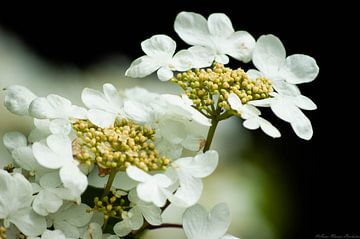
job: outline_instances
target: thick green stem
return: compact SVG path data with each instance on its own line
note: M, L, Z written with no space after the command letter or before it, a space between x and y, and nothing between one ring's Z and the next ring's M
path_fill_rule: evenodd
M118 171L116 170L112 170L109 176L106 186L102 195L102 197L107 196L109 193L113 182Z
M208 133L205 145L203 151L204 153L209 150L214 136L215 134L216 129L219 122L219 120L215 117L214 117L211 122L212 125L211 126L208 132Z

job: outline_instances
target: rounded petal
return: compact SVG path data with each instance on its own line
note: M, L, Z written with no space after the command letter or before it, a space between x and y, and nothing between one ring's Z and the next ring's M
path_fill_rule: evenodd
M113 110L113 108L111 107L109 102L103 93L99 91L92 89L88 88L84 88L86 89L83 89L81 96L82 101L88 109L97 109L106 110L110 112L114 111Z
M5 91L4 106L11 112L15 114L22 115L27 115L29 114L28 110L31 103L36 97L36 95L28 89L25 87L17 85L11 85L5 89Z
M315 59L309 56L301 54L295 54L286 58L286 59L283 65L281 66L280 71L281 77L288 82L292 84L296 84L307 83L313 81L317 76L319 72L319 68L316 63Z
M85 108L74 105L72 105L69 110L69 115L71 118L80 119L86 119L87 112Z
M149 224L154 225L161 225L162 221L161 214L161 209L152 204L143 202L145 203L139 204L137 205L145 219Z
M118 108L121 108L123 104L123 102L118 91L112 84L107 83L103 85L103 91L106 98L108 102L112 102L110 103Z
M294 99L294 103L300 108L306 110L313 110L317 109L317 107L315 103L309 98L305 96L301 95L299 95Z
M254 80L260 77L263 77L263 75L260 71L253 69L251 69L246 72L246 73L251 80Z
M46 190L42 190L35 198L32 206L35 212L39 214L39 215L46 216L50 213L56 213L63 203L63 200L61 199L56 195L51 192Z
M234 34L234 29L232 25L231 20L225 14L221 13L214 13L210 15L208 19L208 28L210 33L214 36L224 38L229 37L233 32Z
M186 71L192 68L195 65L199 63L195 61L198 60L194 57L193 53L188 50L181 50L175 54L172 60L172 64L177 71Z
M29 171L34 171L40 168L41 167L37 162L33 154L31 146L28 146L24 147L20 147L14 150L13 149L12 156L17 164L22 168Z
M161 67L157 72L157 74L158 78L162 81L166 81L170 80L173 76L173 72L167 67Z
M151 179L151 175L148 174L143 171L137 167L136 166L132 166L130 165L126 170L127 175L132 179L139 182L145 182L150 180Z
M58 217L69 223L74 226L78 227L82 227L88 224L93 216L93 212L89 209L91 209L88 205L81 203L83 204L78 205L72 204L69 208L59 213L62 215L58 215Z
M126 220L122 220L124 221L121 221L115 224L113 229L116 235L117 235L121 237L123 237L129 234L132 230L132 229Z
M125 75L125 76L135 78L142 78L147 76L151 74L161 67L163 65L156 61L156 59L148 56L141 56L143 57L138 58L131 63L130 67L126 70Z
M90 110L89 110L87 115L90 122L102 128L108 128L113 125L117 116L115 113L113 113L97 109L92 109Z
M133 229L131 230L136 230L140 229L144 222L143 217L138 207L137 208L136 206L129 210L129 214L131 215L128 219L129 226Z
M159 133L172 144L178 144L182 142L187 136L187 134L184 123L183 122L175 120L176 119L167 119L169 120L164 120L160 122L160 124Z
M268 77L270 77L278 74L278 70L285 60L286 52L284 47L279 38L273 35L269 34L270 35L264 35L259 38L256 43L252 58L254 65L263 73Z
M229 62L229 57L227 55L223 54L218 54L217 56L216 54L214 61L218 63L224 64L228 64Z
M46 97L39 97L33 100L31 104L29 109L30 115L36 118L42 119L46 119L46 118L50 119L59 118L67 118L70 116L69 113L70 110L72 105L70 101L67 99L63 97L53 94L51 94Z
M169 200L179 207L188 207L193 205L197 203L200 198L201 195L203 190L203 184L201 180L202 179L192 177L189 175L183 174L185 175L179 175L180 185L173 197L169 197Z
M72 159L72 143L70 139L67 135L59 134L53 134L55 135L51 135L47 138L46 142L48 146L55 154L63 156L65 156L61 159L65 162L66 161L71 161Z
M251 58L252 58L252 54L256 44L255 39L248 32L244 31L238 31L234 33L227 39L226 38L226 42L227 43L222 46L223 53L227 54L238 60L246 63L250 62Z
M159 207L163 207L165 205L167 198L166 196L154 182L150 182L148 183L140 183L137 187L137 193L140 199L146 202L151 202L155 204L155 205Z
M46 230L42 235L41 239L66 239L66 238L63 232L59 230L49 231L51 230Z
M130 100L124 102L124 111L130 118L136 122L138 122L144 124L150 122L151 117L150 110L151 109L147 108L144 104L134 101Z
M243 126L248 129L253 130L258 129L260 127L259 120L260 117L255 117L247 119L243 122Z
M5 146L10 152L18 148L22 147L27 146L27 140L25 136L22 133L18 132L7 132L9 133L5 133L3 137L3 143Z
M228 98L227 100L230 105L231 108L241 114L242 110L243 112L243 108L244 108L242 103L238 96L234 93L230 93Z
M188 49L192 54L192 68L203 68L211 66L215 58L216 52L212 49L206 47L198 46L193 46Z
M272 137L275 138L281 137L281 134L278 129L273 126L270 122L260 117L259 116L260 120L259 119L260 126L263 132Z
M141 44L141 47L145 54L152 57L157 58L158 56L167 55L168 57L172 57L175 52L176 47L176 43L173 39L166 35L158 34L160 35L155 35L148 39L143 41Z
M208 29L207 20L201 15L196 13L190 12L180 12L177 16L175 20L174 26L175 32L179 35L182 40L191 45L195 45L208 46L212 45L210 38L210 33Z
M64 162L63 159L56 154L48 147L42 143L35 142L32 147L34 156L39 164L44 167L46 168L53 169L57 169L63 166Z
M68 120L64 119L55 119L50 122L49 128L52 134L59 134L68 135L71 131L72 128L70 123Z
M100 224L96 223L90 223L87 228L87 229L82 238L85 239L102 239L102 229Z
M54 224L54 228L58 230L60 230L64 233L67 238L79 238L81 234L80 230L75 226L65 221L59 221L55 220Z
M79 196L84 192L88 185L87 178L80 170L76 165L72 164L67 164L69 165L63 166L60 170L60 176L61 180L63 183L65 188L67 188L71 191L73 195L79 195Z
M192 175L196 177L203 178L208 176L213 173L216 168L218 164L218 160L219 156L216 150L210 150L205 153L198 154L198 155L193 158L193 160L190 171Z
M30 207L19 210L15 213L17 214L12 215L10 221L15 224L20 231L24 234L28 236L37 236L43 233L46 229L46 224L45 217L43 217L37 214L33 211L31 207Z
M281 80L279 81L274 81L273 83L273 87L279 94L289 96L297 96L301 94L300 90L299 89L296 85L291 84Z

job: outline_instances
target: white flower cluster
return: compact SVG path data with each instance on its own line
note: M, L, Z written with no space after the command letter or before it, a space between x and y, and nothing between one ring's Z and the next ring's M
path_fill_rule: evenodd
M303 55L293 55L286 58L284 47L278 38L272 35L261 36L257 42L248 32L234 30L228 17L223 14L211 14L207 20L197 13L181 12L176 18L174 27L179 36L187 43L194 46L175 54L176 44L169 36L156 35L142 42L141 46L146 55L135 60L126 72L129 77L144 77L156 71L160 80L175 79L173 71L186 73L178 75L176 82L185 89L184 95L156 94L141 88L128 89L120 92L112 84L105 84L102 91L85 88L80 96L86 108L74 105L69 100L57 95L38 96L23 86L13 85L5 89L5 107L13 114L33 117L34 127L28 136L18 132L9 132L3 136L3 142L14 160L0 171L0 238L16 238L21 237L49 239L55 238L114 239L131 235L136 236L145 230L164 227L182 227L188 239L224 239L237 238L225 233L230 225L230 209L224 204L217 204L210 213L197 203L203 190L202 178L209 176L216 169L219 160L218 152L209 149L218 122L235 115L244 119L244 127L251 129L261 128L265 133L273 137L280 137L280 132L268 121L260 117L261 113L255 106L270 106L276 115L291 124L296 134L303 139L310 139L312 135L311 123L300 109L312 110L317 107L310 99L302 95L296 85L314 80L318 73L318 68L313 58ZM186 208L182 225L163 223L161 213L172 203L177 206ZM246 73L241 70L232 71L216 63L228 64L229 56L246 63L252 61L260 71L250 70ZM182 157L183 148L197 153L192 157ZM211 66L215 65L214 70L203 69Z

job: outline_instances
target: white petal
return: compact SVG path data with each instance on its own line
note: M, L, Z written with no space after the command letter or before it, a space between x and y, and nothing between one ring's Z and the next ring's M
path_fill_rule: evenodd
M234 93L230 93L228 99L228 103L229 103L231 108L241 114L242 110L243 112L244 107L241 101L238 96Z
M203 189L203 184L201 180L202 179L192 177L191 175L185 174L178 174L178 175L180 182L180 186L177 190L173 197L169 197L169 200L179 207L188 207L193 205L198 202L202 193Z
M274 138L282 137L281 136L281 134L278 129L273 126L270 122L260 117L259 117L260 119L259 124L260 122L260 126L263 131L264 132L268 135Z
M194 57L193 53L188 50L181 50L175 54L172 60L172 64L177 71L186 71L192 68L197 62L194 63L194 61L198 60Z
M46 97L39 97L33 100L31 104L29 109L30 115L36 118L42 119L46 119L46 118L50 119L59 118L67 118L71 115L68 115L69 111L70 110L72 105L70 101L67 99L57 95L51 94Z
M151 178L151 176L140 169L134 166L128 166L126 170L127 175L132 179L141 182L145 182L150 180Z
M62 183L59 176L59 172L57 171L53 172L51 172L43 175L40 179L39 182L41 186L41 187L46 188L55 188L61 185Z
M111 112L113 112L115 108L111 107L111 104L102 92L92 89L88 88L84 88L81 95L81 98L86 107L90 109L98 109L105 110Z
M317 109L317 107L315 103L309 98L305 96L301 95L298 95L298 96L294 98L294 103L300 108L306 110L313 110Z
M234 33L227 39L226 40L226 44L223 44L221 48L222 48L223 53L225 53L240 61L242 61L246 63L250 61L252 57L252 54L256 44L255 40L248 32L244 31L238 31Z
M25 208L18 211L10 218L10 221L15 224L20 231L24 234L28 236L37 236L43 233L46 229L46 224L45 217L40 216L33 211L32 208L28 207L30 208Z
M191 165L187 165L191 167L189 169L188 167L189 173L191 170L191 174L196 177L203 178L208 176L213 173L216 168L218 164L218 160L219 156L216 150L210 150L205 153L198 154L198 155L194 157Z
M192 68L203 68L211 66L212 62L213 63L216 52L212 49L206 47L198 46L193 46L188 49L192 54L193 55L192 60Z
M221 13L214 13L210 15L208 19L208 28L210 33L214 36L224 38L229 37L233 32L234 34L234 29L232 25L231 21L225 14Z
M123 237L129 234L132 230L132 229L129 225L126 220L122 220L124 221L121 221L115 224L114 228L113 229L116 235L121 236L119 237Z
M77 227L82 227L89 223L93 215L93 212L91 212L91 208L87 205L83 203L79 205L71 204L71 206L65 210L61 212L60 213L57 218L61 218L71 224Z
M27 146L27 140L25 136L22 133L18 132L7 132L9 133L5 133L3 137L3 143L5 146L10 152L16 149L17 148Z
M72 144L70 139L67 135L59 134L53 134L55 135L51 135L47 138L46 142L48 146L55 154L63 156L63 161L71 161L72 159Z
M164 120L160 122L160 124L159 133L166 139L173 144L178 144L182 142L186 137L187 136L185 126L183 123L174 119L167 119L169 120Z
M88 226L86 231L83 237L83 239L102 239L102 230L101 226L97 223L90 223Z
M35 142L32 147L33 151L33 153L38 163L42 166L46 168L55 169L57 169L63 166L64 162L62 158L58 155L56 154L50 149L42 143Z
M63 232L59 230L49 231L51 230L46 230L42 235L41 239L66 239L66 238Z
M211 33L209 32L207 22L205 18L199 14L191 12L180 12L175 19L174 28L176 32L180 37L183 40L187 43L191 45L195 45L208 46L212 44L209 38Z
M224 64L228 64L229 62L229 57L227 55L223 54L218 54L217 56L216 54L214 61L218 63Z
M243 126L248 129L253 130L258 129L260 127L259 120L260 117L254 117L247 119L243 122Z
M11 112L15 114L22 115L28 115L28 110L31 103L36 97L36 95L30 91L30 90L25 87L17 85L11 85L5 89L5 91L4 106Z
M160 35L155 35L148 39L143 41L141 44L141 47L145 54L147 54L147 55L155 58L162 55L167 55L171 58L175 52L176 46L176 42L168 36L159 34Z
M165 205L167 198L165 194L161 191L157 184L153 181L145 183L140 183L137 187L137 193L140 199L141 199L146 202L151 202L155 204L155 205L159 207L163 207Z
M205 140L206 142L205 136L192 135L188 135L181 143L184 148L191 151L197 151L202 150L200 149L204 146Z
M58 230L60 230L64 233L67 238L79 238L81 234L80 230L76 227L65 221L59 221L55 220L54 224L54 228Z
M150 109L148 108L143 104L135 101L130 100L124 102L124 112L133 120L139 123L140 123L144 124L149 122L151 118Z
M158 78L162 81L166 81L170 80L173 76L173 72L167 67L161 67L157 72L157 74Z
M286 53L285 49L279 38L273 35L263 35L258 39L252 56L254 65L263 73L268 77L275 76L278 72L279 67L283 64L284 60L285 62Z
M105 111L97 109L90 109L87 114L88 118L90 121L92 123L102 128L108 128L112 125L113 125L117 116L115 113L112 113Z
M32 206L35 212L39 214L39 215L46 216L50 213L55 213L61 206L63 202L59 197L51 192L46 190L42 190L35 198Z
M241 239L239 238L229 234L226 234L219 239Z
M20 147L14 150L13 149L12 156L17 164L22 168L29 171L34 171L40 168L41 167L37 162L33 154L31 146L28 146L24 147Z
M71 125L69 121L65 119L55 119L50 122L49 128L52 134L62 134L67 135L70 133L71 129Z
M161 209L152 204L148 203L142 203L135 206L139 208L142 214L147 222L152 225L160 225L162 222L161 213ZM135 190L134 192L136 193Z
M68 164L60 169L60 176L61 180L63 183L65 188L67 188L71 191L73 195L79 195L79 196L84 192L87 187L88 183L87 182L87 178L80 170L76 165L72 164Z
M263 77L263 75L260 71L253 69L251 69L246 72L246 73L251 80L254 80L260 77Z
M151 57L147 56L143 56L139 58L138 58L131 63L130 67L126 70L125 74L127 77L138 78L142 78L151 74L163 65L161 63L157 62L157 60Z
M87 112L85 108L74 105L72 105L69 109L69 115L71 118L80 119L86 119Z
M313 81L315 79L319 72L319 68L316 63L315 59L309 56L300 54L293 54L295 55L288 56L285 61L280 70L280 73L283 78L283 79L292 84L294 84L307 83Z
M128 221L130 228L131 226L132 230L136 230L140 229L144 222L143 217L138 207L133 207L133 208L129 210L129 212L131 216L128 218L129 222Z
M253 100L248 102L248 104L258 107L270 107L271 104L273 100L272 98L265 98L267 99L257 100Z
M298 115L294 116L294 120L291 123L291 125L293 129L297 136L301 138L306 140L310 140L311 139L313 135L313 131L311 123L311 122L299 109Z
M273 87L279 94L289 96L297 96L301 94L299 88L295 85L288 83L284 81L280 80L281 81L274 81L273 83Z
M107 83L103 85L103 91L106 98L108 102L111 102L111 104L119 108L121 108L123 104L122 100L118 91L112 84Z

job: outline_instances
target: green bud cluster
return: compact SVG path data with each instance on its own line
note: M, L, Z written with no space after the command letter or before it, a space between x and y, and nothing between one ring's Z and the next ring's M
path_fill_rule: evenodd
M263 77L258 78L253 80L249 78L247 74L240 68L234 70L221 64L214 64L212 68L191 70L182 73L178 73L171 81L178 84L185 92L187 96L191 99L198 110L210 113L215 107L229 111L230 107L227 102L228 95L231 93L235 93L241 100L243 104L253 100L268 98L273 89L272 88L271 81ZM218 96L217 106L215 104L215 96Z
M129 120L124 119L115 121L114 125L108 128L101 128L96 126L87 120L81 120L77 121L72 125L77 134L77 138L73 142L73 151L74 157L82 163L88 164L97 163L101 176L109 174L111 170L124 171L128 166L133 165L145 171L158 170L165 170L170 162L168 158L159 155L159 153L155 148L154 139L155 141L155 131L151 128L147 126L141 126Z
M115 194L117 193L110 192L108 196L100 197L102 198L96 197L94 199L94 210L101 212L102 212L106 221L111 217L121 219L123 212L128 211L130 207L129 206L130 202L128 201L127 196L119 195Z

